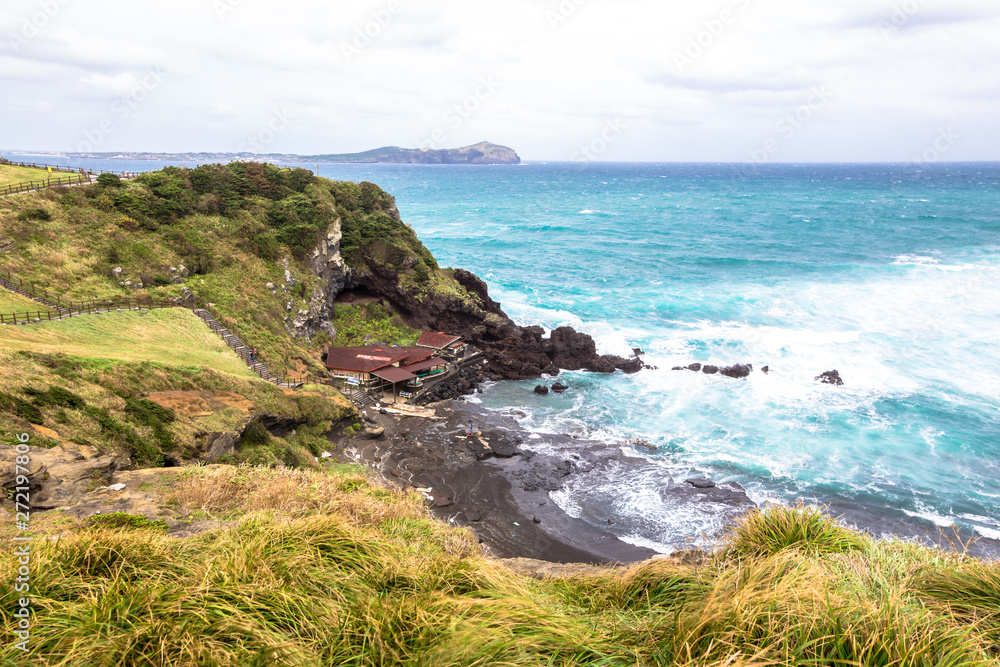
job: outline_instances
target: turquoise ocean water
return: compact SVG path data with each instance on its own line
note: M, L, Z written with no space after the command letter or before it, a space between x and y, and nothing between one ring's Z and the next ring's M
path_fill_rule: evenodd
M521 408L523 426L538 433L566 433L613 443L638 436L657 446L658 452L634 451L642 463L626 464L599 478L579 477L554 497L563 508L603 527L613 517L615 532L628 541L666 550L720 527L713 509L674 508L656 492L665 480L697 475L741 483L756 501L817 502L876 534L937 537L939 528L982 538L979 551L1000 557L1000 186L1000 164L876 165L730 165L533 163L517 166L321 165L321 176L374 181L395 195L404 218L444 266L463 266L486 278L493 296L517 322L552 328L568 324L595 336L600 351L625 355L638 346L658 370L629 375L562 374L571 390L562 396L536 397L533 382L494 384L479 399L486 408ZM669 370L695 361L720 365L746 362L773 369L741 380ZM88 160L77 164L124 169L159 167L159 163ZM841 371L845 387L822 386L813 377L832 368Z

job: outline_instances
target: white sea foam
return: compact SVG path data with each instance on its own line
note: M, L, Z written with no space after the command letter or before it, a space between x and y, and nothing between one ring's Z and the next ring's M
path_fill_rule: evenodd
M916 518L920 518L933 523L938 527L949 528L955 525L955 521L954 517L944 516L935 512L926 510L919 511L902 510L907 515Z

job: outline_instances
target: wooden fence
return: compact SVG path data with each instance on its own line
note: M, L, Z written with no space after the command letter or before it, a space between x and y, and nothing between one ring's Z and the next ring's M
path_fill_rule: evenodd
M84 184L85 183L89 184L91 181L90 177L82 174L78 174L73 176L46 179L35 181L31 181L18 183L0 187L0 196L20 193L30 191L36 191L53 187Z
M25 324L30 322L58 320L84 314L93 314L126 310L142 310L161 309L175 307L174 303L164 300L114 298L110 299L70 302L60 302L59 310L35 311L8 314L0 313L0 324Z
M22 279L10 273L8 269L0 271L0 284L10 290L52 306L58 310L62 308L62 304L61 297L57 294L51 295L44 288L40 288L30 283L24 283Z
M81 173L81 168L61 165L52 165L45 163L41 164L37 163L19 162L15 162L5 159L0 159L0 165L39 169L44 170L49 170L58 172L75 173Z

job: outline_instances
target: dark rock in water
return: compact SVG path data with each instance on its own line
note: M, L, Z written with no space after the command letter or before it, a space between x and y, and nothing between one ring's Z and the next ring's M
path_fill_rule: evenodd
M687 369L696 372L698 372L702 370L702 365L699 363L693 363L688 366Z
M718 484L718 488L728 489L742 493L745 493L746 489L736 482L726 482L719 485Z
M644 351L639 348L633 348L633 355L637 357L644 355Z
M689 370L685 367L683 367L677 366L672 368L673 371L678 371Z
M634 357L627 359L617 356L607 354L604 358L616 369L621 370L627 374L632 374L651 367L643 363L639 357Z
M543 345L543 349L551 358L554 365L565 370L583 370L586 364L598 358L596 351L596 343L590 336L576 331L570 326L556 328L551 334L549 341Z
M718 367L710 365L702 366L702 373L712 375L719 373L720 369Z
M831 370L823 373L815 378L823 383L838 386L844 385L844 382L837 370Z
M561 393L569 389L569 387L557 381L556 383L552 385L551 390L557 393Z
M539 517L535 516L532 519L532 520L535 524L539 524L541 523L541 519Z
M625 361L620 358L606 356L595 358L584 365L584 369L591 372L607 374L613 373L617 367L615 363L616 358L618 360Z
M450 506L454 504L450 496L442 494L435 494L433 503L435 507L446 507Z
M723 514L731 518L736 518L734 512L740 512L756 506L738 484L728 483L716 486L711 480L703 479L692 479L683 484L675 485L669 484L659 488L659 495L666 501L673 503L697 503L710 502L729 507Z
M547 395L549 392L549 387L541 385L537 385L534 389L534 393L541 395Z
M770 370L769 366L763 366L761 370L764 374L768 374L770 371Z
M471 510L466 513L466 517L469 521L474 523L483 520L479 512Z
M736 365L724 368L719 371L722 375L733 378L745 378L749 376L754 368L749 364L738 364Z

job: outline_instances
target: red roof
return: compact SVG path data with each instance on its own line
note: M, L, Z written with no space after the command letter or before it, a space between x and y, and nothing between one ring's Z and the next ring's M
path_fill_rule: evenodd
M328 347L326 364L329 369L357 372L370 372L393 364L407 358L409 354L405 348L342 347L344 348Z
M423 347L396 347L391 349L407 353L407 358L401 363L404 365L408 365L428 359L434 354L434 350Z
M389 382L396 383L411 380L417 378L414 374L401 368L391 367L386 368L375 371L372 374Z
M445 360L435 357L419 362L413 364L409 364L402 367L404 369L411 372L415 372L439 366L443 366L447 363Z
M438 350L443 349L457 342L462 342L461 336L457 336L440 332L422 332L418 340L417 345L421 347L431 348Z

